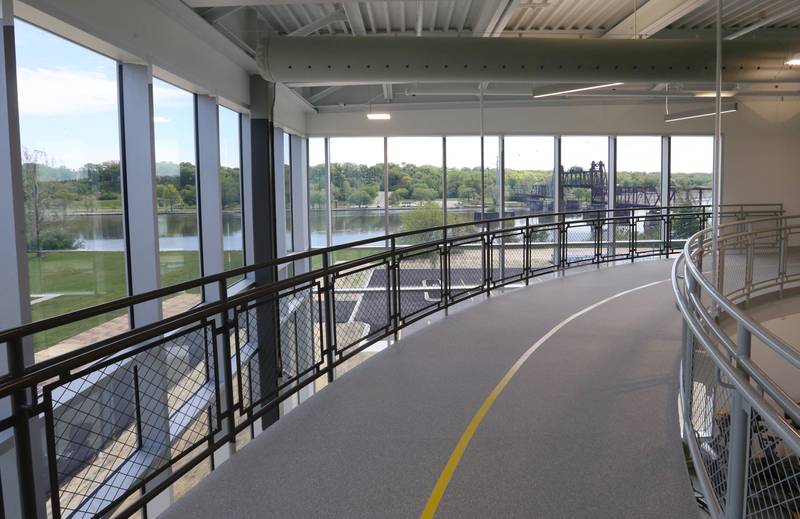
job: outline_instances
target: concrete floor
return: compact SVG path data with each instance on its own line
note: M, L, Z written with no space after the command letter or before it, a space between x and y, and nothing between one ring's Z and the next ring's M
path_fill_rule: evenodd
M323 517L327 518L418 517L463 430L502 376L533 343L564 319L594 303L625 290L669 277L670 261L653 261L596 270L536 284L477 304L423 327L350 371L273 425L174 504L163 518ZM541 345L520 369L491 408L472 439L441 501L437 517L596 517L698 517L680 444L676 402L680 322L668 281L615 299L576 318Z

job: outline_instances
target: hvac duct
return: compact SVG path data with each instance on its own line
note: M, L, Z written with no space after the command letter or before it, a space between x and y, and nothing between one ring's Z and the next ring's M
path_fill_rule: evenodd
M258 50L259 71L267 80L298 85L326 85L395 82L461 82L490 81L515 82L546 81L569 83L654 82L714 81L714 41L653 39L643 40L464 38L320 37L302 38L273 38L263 40ZM791 68L784 63L798 48L785 41L725 41L724 54L725 81L741 82L800 81L800 68Z

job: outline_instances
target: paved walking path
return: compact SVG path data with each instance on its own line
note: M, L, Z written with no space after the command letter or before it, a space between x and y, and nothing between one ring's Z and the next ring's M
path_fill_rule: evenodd
M653 261L589 271L519 289L465 308L414 333L356 367L284 417L220 467L167 511L165 518L323 517L328 518L419 517L459 438L499 381L530 347L567 318L574 317L543 342L518 369L479 424L439 503L436 517L469 518L508 517L681 518L698 516L683 459L677 417L677 380L681 324L668 281L622 295L576 316L589 306L627 290L669 278L670 261Z

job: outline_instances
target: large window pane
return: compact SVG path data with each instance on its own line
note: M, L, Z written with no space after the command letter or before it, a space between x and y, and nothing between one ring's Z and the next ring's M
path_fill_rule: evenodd
M237 113L220 105L219 112L220 170L220 175L223 218L223 230L224 264L225 270L235 269L244 265L244 250L242 204L240 135L240 117ZM228 279L229 284L239 280L238 279Z
M608 160L608 138L601 136L571 136L561 138L561 163L560 167L562 210L567 211L581 211L587 209L603 209L607 208L608 186L608 178L606 168Z
M661 137L643 136L623 136L617 138L617 168L615 196L615 208L620 209L661 206Z
M21 21L16 21L17 68L22 152L22 167L31 299L33 319L37 320L95 305L125 296L127 291L119 158L119 125L117 95L116 62ZM129 327L125 310L68 325L34 337L38 360L48 355L43 349L56 345L59 353L123 331Z
M379 201L379 194L383 189L384 161L383 138L330 138L330 147L333 209L332 207L333 229L332 241L334 245L385 235L384 211Z
M711 193L713 164L713 138L709 136L677 136L671 137L670 150L670 205L687 205L710 204L712 197Z
M505 137L504 141L505 191L505 209L507 214L522 215L547 213L553 211L554 137L540 137L520 136L518 137Z
M472 221L480 219L482 186L481 181L481 164L480 137L446 137L447 191L447 224L454 224Z
M284 172L284 190L285 224L286 252L294 252L293 225L293 211L292 188L291 165L292 161L291 152L291 136L287 133L283 133L283 150Z
M660 245L662 229L661 211L650 209L661 205L661 136L621 136L616 139L617 170L615 188L615 207L617 215L625 214L620 210L628 210L628 214L636 217L634 226L638 243L637 248L640 253L647 249L656 250ZM628 241L631 233L631 226L618 225L614 227L617 241Z
M198 195L196 173L194 95L161 80L153 79L155 156L157 181L156 192L157 197L161 285L167 286L200 277L200 256L198 226ZM169 298L163 302L163 313L168 316L187 309L199 303L201 298L199 289Z
M325 163L325 138L309 138L308 143L308 171L309 193L309 216L311 235L311 248L319 248L328 246L327 236L328 228L328 194L327 177Z
M443 225L442 197L442 168L443 154L441 137L397 137L388 139L389 186L388 190L389 212L389 233L411 231ZM420 239L432 237L419 235ZM379 197L379 203L383 198L382 193Z

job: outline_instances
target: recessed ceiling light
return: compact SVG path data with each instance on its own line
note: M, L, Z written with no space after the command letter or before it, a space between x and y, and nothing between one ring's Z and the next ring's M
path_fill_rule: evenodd
M788 59L785 63L787 65L796 66L800 66L800 53L796 53Z
M390 113L382 112L371 112L367 113L367 115L368 120L389 120L391 119L391 115Z

